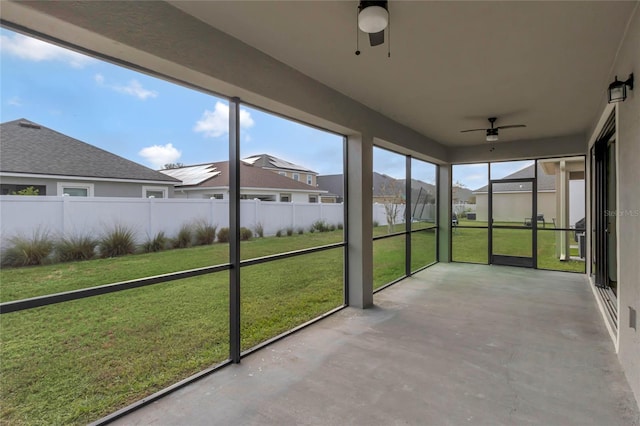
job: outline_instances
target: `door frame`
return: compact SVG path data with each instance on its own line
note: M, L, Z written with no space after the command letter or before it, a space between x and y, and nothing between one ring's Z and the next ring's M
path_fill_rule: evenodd
M499 179L489 181L488 204L488 256L489 264L508 266L514 266L532 268L537 268L537 219L537 182L535 175L533 178ZM525 225L519 226L494 226L493 221L493 185L503 183L531 183L531 210L530 214L531 220L531 228ZM532 238L531 257L496 255L493 252L493 231L494 227L497 229L515 229L524 231L530 229Z

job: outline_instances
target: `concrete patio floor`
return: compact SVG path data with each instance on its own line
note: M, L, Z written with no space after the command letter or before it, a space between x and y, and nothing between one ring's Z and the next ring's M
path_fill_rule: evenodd
M639 425L638 406L625 379L591 291L584 275L484 265L438 264L375 295L375 308L364 310L348 308L243 359L241 364L230 366L118 420L115 424L138 425L397 425Z

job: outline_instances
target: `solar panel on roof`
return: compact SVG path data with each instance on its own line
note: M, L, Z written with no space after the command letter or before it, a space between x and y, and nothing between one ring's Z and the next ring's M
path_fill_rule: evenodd
M166 174L182 181L182 184L186 186L197 185L213 177L218 176L221 172L217 168L210 164L205 164L203 165L191 166L182 168L161 170L162 173Z

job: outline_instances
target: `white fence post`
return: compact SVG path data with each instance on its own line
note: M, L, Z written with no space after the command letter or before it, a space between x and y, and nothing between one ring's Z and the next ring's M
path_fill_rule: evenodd
M67 218L67 216L69 212L68 206L70 201L70 196L64 195L62 197L62 201L61 205L62 209L61 220L62 218L61 229L61 234L64 236L68 235L67 234L67 230L66 228L69 221Z

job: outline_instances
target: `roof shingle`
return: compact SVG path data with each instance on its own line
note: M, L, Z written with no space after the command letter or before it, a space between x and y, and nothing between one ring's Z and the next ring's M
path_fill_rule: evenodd
M97 178L154 181L160 181L174 183L175 179L139 164L25 119L20 119L0 124L0 172L70 176Z

